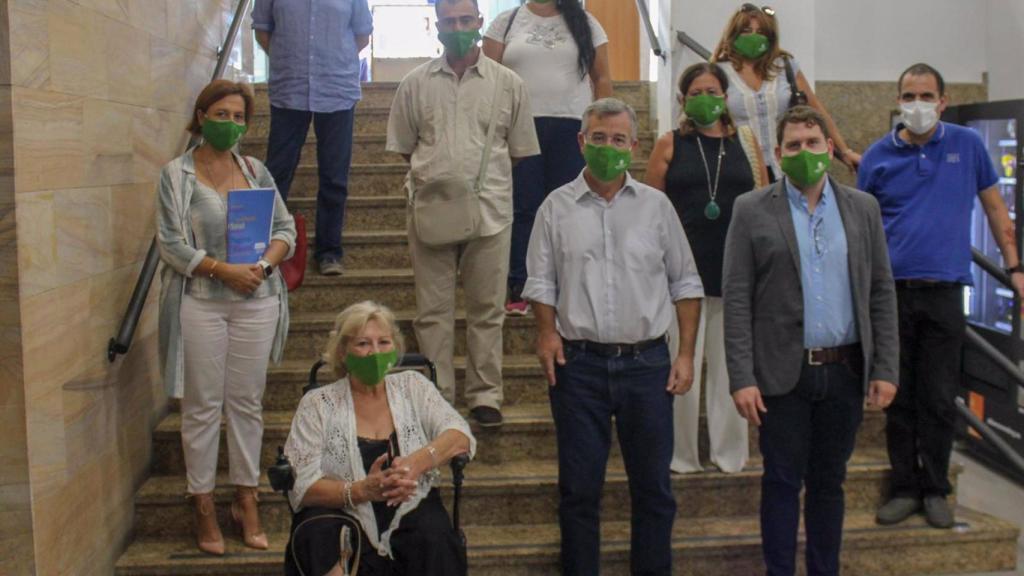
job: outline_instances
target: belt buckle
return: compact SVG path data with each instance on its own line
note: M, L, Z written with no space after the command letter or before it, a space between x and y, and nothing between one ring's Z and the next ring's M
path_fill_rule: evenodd
M820 352L824 349L820 348L813 348L807 350L807 355L808 365L813 366L820 366L824 364L823 362L818 362L814 361L813 356L814 352Z
M611 357L616 358L617 358L622 356L622 350L623 346L621 344L617 344L615 345L614 346L615 350L615 354Z

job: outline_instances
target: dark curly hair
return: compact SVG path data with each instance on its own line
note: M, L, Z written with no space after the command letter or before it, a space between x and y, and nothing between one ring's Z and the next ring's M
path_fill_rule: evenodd
M578 48L578 68L581 79L588 74L593 64L596 52L593 43L592 34L588 16L579 0L556 0L556 6L560 11L573 38Z

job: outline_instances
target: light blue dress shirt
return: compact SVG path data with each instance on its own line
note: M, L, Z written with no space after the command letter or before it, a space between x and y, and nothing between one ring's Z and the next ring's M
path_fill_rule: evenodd
M271 33L270 54L269 96L272 105L279 108L325 113L350 109L361 99L359 55L354 37L373 33L372 19L367 0L256 0L252 15L252 29Z
M841 217L833 188L827 179L820 199L813 213L809 212L806 197L785 178L785 184L799 249L804 308L804 348L830 348L859 341L855 318L849 271L846 231Z

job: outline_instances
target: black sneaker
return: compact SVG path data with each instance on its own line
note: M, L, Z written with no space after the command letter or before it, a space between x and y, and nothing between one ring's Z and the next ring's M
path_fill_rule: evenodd
M503 417L500 411L495 408L487 406L479 406L470 410L470 417L482 428L495 428L500 427L503 423Z
M932 495L934 496L926 496L923 503L926 519L929 525L936 528L943 529L951 528L954 524L954 516L944 496Z
M896 497L891 499L877 511L876 518L876 522L881 525L892 525L901 522L920 510L922 504L920 498L906 497Z

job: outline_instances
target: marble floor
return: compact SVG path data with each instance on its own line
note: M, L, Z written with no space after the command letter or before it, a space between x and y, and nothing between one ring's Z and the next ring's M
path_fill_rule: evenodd
M959 449L953 456L953 461L959 463L964 467L958 481L958 503L963 506L1013 522L1020 526L1024 526L1024 487L991 470ZM1018 567L1016 571L993 573L977 573L969 576L1011 576L1024 575L1024 532L1018 542Z

